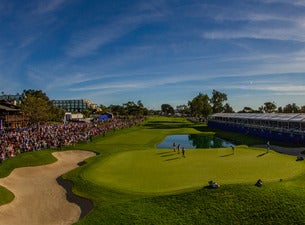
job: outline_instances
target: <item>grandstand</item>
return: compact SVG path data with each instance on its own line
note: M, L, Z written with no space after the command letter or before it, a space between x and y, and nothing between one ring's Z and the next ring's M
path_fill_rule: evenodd
M208 123L209 126L215 128L223 130L244 133L251 135L257 136L263 138L267 140L273 140L299 145L305 145L305 113L217 113L209 116Z

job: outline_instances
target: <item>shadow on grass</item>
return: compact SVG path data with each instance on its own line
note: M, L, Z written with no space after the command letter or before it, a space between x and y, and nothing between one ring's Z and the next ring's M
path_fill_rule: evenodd
M169 151L165 152L155 153L158 155L163 155L171 153L173 151Z
M145 124L144 127L146 127L150 129L169 129L186 128L194 128L197 126L194 124L185 122L171 121L152 121Z
M259 155L257 155L257 157L261 157L267 154L268 154L268 152L264 152L266 153L263 153Z
M76 164L79 166L81 166L86 164L86 162L84 161L82 161Z
M211 186L212 185L208 185L203 187L205 189L219 189Z
M162 157L167 157L172 156L177 154L175 153L168 153L170 154L166 154L159 156Z
M234 153L229 154L220 156L221 157L228 157L234 155Z
M147 128L152 129L170 129L185 128L193 128L193 125L189 124L162 124L161 123L157 125L153 125L149 124L145 125Z
M174 157L176 158L171 158L164 161L170 161L179 159L179 157Z
M201 132L216 132L216 130L206 125L194 125L194 127L193 128Z

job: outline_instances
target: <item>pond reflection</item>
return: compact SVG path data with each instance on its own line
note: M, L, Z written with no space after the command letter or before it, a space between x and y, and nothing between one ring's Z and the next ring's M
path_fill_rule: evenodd
M158 149L171 148L173 147L173 143L177 144L176 145L176 146L180 144L181 147L185 147L186 149L207 148L218 148L234 146L232 143L217 137L208 135L188 134L181 134L177 135L170 135L165 138L162 143L158 144L157 147Z

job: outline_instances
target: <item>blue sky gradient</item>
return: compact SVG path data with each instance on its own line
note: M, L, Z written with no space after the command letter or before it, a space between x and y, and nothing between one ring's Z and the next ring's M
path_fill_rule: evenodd
M200 92L211 96L213 89L226 93L228 97L228 102L236 111L246 106L256 109L267 101L275 102L277 106L284 106L289 103L295 103L300 106L305 105L305 0L205 0L157 0L151 1L57 0L21 1L0 0L0 91L9 94L21 93L25 89L35 89L44 91L51 99L88 99L97 104L109 105L141 100L146 107L153 109L160 109L161 104L166 103L175 106L185 104Z

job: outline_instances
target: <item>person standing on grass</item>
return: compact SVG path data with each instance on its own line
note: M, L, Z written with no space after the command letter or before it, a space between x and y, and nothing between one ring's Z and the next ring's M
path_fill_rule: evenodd
M185 157L185 149L186 148L182 147L182 156Z
M180 152L180 144L178 144L177 149L179 155Z
M269 152L270 146L270 142L268 141L266 145L267 147L267 152Z
M235 148L232 144L231 149L232 147L232 153L234 156Z
M174 141L173 145L173 149L175 152L176 148L176 143Z

